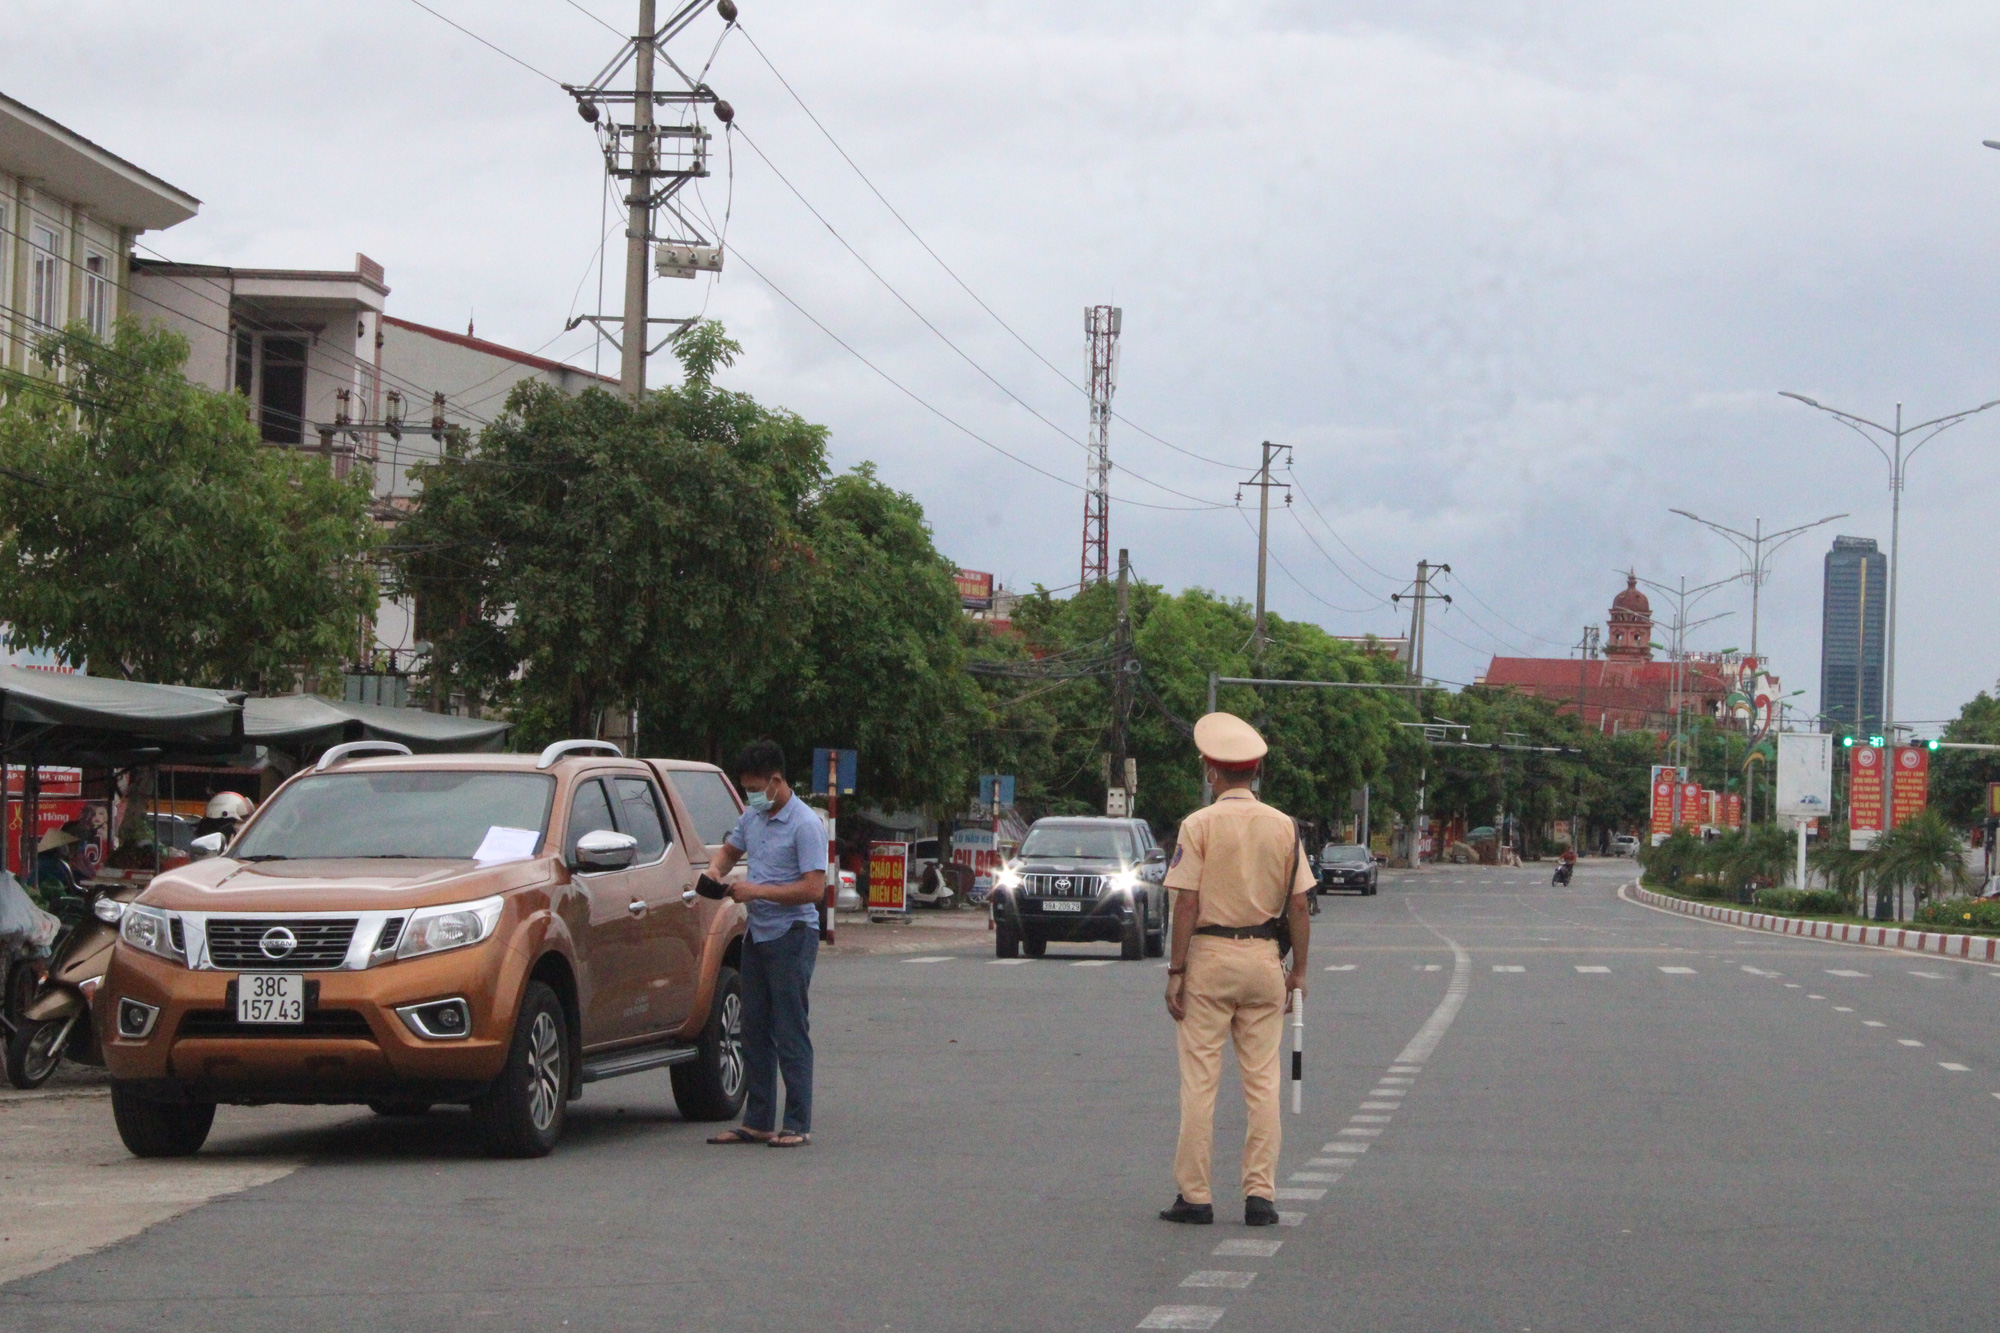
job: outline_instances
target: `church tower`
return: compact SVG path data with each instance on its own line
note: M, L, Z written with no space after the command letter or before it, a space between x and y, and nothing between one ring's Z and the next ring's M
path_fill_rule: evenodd
M1612 660L1651 661L1653 624L1648 598L1637 588L1636 573L1628 573L1627 588L1615 596L1610 609L1605 657Z

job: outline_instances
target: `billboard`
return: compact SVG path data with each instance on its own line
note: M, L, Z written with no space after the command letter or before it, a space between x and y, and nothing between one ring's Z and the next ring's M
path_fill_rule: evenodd
M1884 750L1879 747L1858 745L1849 750L1849 786L1850 850L1867 850L1884 828Z
M956 571L955 580L963 608L970 610L991 610L993 603L995 577L992 573L960 569Z
M1780 819L1805 820L1829 815L1832 807L1832 734L1789 732L1778 735L1776 773L1776 814Z
M902 913L908 911L906 898L909 844L902 842L871 842L869 849L867 907L869 913L888 912Z
M1928 748L1923 746L1902 746L1896 748L1891 792L1894 823L1899 826L1924 811L1928 801Z

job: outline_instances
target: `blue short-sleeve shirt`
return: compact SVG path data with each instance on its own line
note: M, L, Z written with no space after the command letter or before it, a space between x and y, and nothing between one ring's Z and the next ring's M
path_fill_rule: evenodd
M725 841L745 855L748 880L761 884L794 883L810 871L827 871L827 833L819 813L793 794L779 809L766 813L746 809ZM783 935L795 924L804 922L817 929L819 917L816 903L785 905L762 900L748 902L748 932L751 942L766 943Z

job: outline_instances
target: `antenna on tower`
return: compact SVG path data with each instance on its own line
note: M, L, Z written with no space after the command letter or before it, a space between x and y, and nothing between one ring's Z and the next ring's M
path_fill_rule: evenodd
M1082 587L1109 579L1108 536L1110 462L1108 436L1118 366L1118 340L1122 323L1122 308L1102 305L1086 308L1086 328L1089 357L1090 424L1082 551Z

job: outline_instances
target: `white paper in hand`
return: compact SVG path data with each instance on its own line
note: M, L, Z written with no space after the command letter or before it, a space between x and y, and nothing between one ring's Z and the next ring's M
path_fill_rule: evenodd
M482 866L530 858L540 838L539 831L499 826L490 826L474 855L475 865Z

